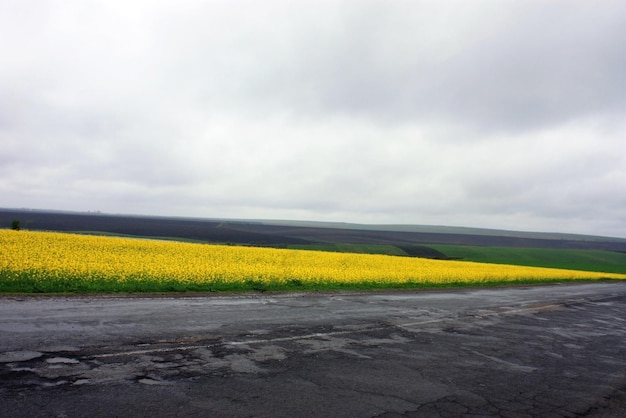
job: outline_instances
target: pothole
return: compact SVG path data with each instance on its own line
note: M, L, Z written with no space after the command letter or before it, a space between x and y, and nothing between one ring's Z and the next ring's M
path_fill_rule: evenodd
M168 383L166 382L154 379L147 377L142 377L137 380L137 382L146 385L164 385Z
M54 357L46 360L47 363L52 364L78 364L79 360L63 357Z
M0 353L0 363L4 363L21 362L32 360L43 356L43 353L36 351L16 351L10 352Z
M75 380L72 384L75 385L82 385L89 384L90 382L90 380L85 378Z

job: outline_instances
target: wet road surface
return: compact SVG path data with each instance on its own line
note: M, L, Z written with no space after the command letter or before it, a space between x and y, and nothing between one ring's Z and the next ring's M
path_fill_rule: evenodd
M626 283L605 283L445 291L170 297L0 297L0 410L5 417L122 417L137 416L166 417L440 417L476 416L487 417L606 417L622 415L626 388Z

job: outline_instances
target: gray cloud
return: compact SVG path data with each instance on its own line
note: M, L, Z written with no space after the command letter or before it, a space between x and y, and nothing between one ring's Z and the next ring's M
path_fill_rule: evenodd
M484 131L501 130L514 132L546 127L578 118L613 110L625 105L623 73L626 68L626 60L621 52L626 39L622 29L626 19L626 8L616 3L613 8L577 2L566 8L559 2L530 2L524 7L514 3L486 2L477 12L474 5L438 7L420 2L395 2L389 3L367 2L348 13L339 13L329 28L323 16L305 17L301 30L291 42L271 38L252 42L253 46L245 58L225 63L235 74L239 84L227 88L228 94L307 114L336 112L398 123L409 121L450 120ZM253 65L255 72L246 71Z
M626 8L622 2L492 1L467 2L343 1L301 2L209 1L67 1L35 1L5 2L0 6L0 187L2 206L216 217L284 218L393 223L424 223L589 233L624 236L626 222L623 213L626 180L624 55Z

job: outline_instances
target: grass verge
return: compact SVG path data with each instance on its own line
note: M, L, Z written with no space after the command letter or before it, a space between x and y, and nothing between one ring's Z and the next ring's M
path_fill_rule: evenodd
M368 281L343 283L330 280L326 281L308 282L296 279L280 282L267 282L249 279L238 282L216 280L210 283L182 283L176 280L148 280L144 278L122 278L118 280L78 277L69 276L52 280L42 280L41 276L24 272L20 274L12 274L10 279L0 272L0 294L109 294L132 293L212 293L223 292L234 293L257 292L289 292L308 291L313 292L355 290L407 290L484 287L492 287L565 283L613 282L620 279L608 278L594 278L573 280L524 278L512 280L466 281L449 281L444 283L421 281L415 281L399 283Z

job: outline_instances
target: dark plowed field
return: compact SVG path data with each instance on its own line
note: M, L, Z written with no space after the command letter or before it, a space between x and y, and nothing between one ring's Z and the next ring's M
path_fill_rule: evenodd
M206 242L274 246L297 244L332 243L375 244L384 244L395 245L402 248L410 245L439 244L512 247L570 249L591 249L626 252L626 241L603 241L596 238L592 240L520 238L521 237L422 232L368 230L316 227L270 225L259 222L212 220L164 217L131 216L0 209L0 228L10 228L13 220L19 220L22 229L74 232L99 232L149 237L164 237L197 240Z

